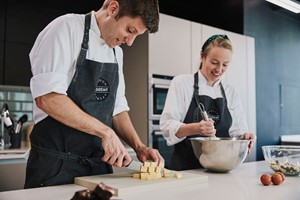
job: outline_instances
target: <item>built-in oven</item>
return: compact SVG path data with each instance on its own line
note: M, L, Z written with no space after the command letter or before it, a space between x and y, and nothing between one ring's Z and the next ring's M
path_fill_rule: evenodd
M149 78L149 119L160 119L161 114L163 110L168 90L169 86L173 77L171 76L161 75L155 74L151 74Z
M173 151L173 146L167 146L166 142L162 135L160 128L159 122L165 103L166 98L170 84L174 76L161 75L157 74L150 74L149 76L148 111L148 121L149 125L148 136L149 145L158 150L165 160L165 166L168 167L171 155Z

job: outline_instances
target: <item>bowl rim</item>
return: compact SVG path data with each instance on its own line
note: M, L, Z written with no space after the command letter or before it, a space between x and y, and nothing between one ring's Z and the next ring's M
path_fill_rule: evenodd
M242 137L206 137L201 136L197 137L193 137L189 138L189 140L198 141L249 141L251 140L240 138Z
M264 145L260 147L262 148L262 150L272 149L285 150L285 149L288 150L299 150L300 152L300 146L294 145Z

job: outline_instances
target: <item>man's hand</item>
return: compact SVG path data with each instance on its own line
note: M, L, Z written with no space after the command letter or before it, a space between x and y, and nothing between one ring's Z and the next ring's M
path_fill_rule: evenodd
M138 158L141 162L152 161L157 162L158 164L162 163L164 166L165 162L163 157L162 157L157 149L155 149L148 147L144 146L136 150L136 153Z
M118 137L113 130L109 130L108 134L106 134L106 136L102 138L102 145L105 153L102 159L105 162L116 167L119 167L126 166L130 163L132 159L129 155L124 146Z

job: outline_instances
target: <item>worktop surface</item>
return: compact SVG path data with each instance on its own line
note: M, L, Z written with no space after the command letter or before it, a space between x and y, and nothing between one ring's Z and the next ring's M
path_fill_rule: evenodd
M30 148L26 147L21 147L23 148L15 149L8 149L0 150L0 165L3 164L21 163L26 163L26 159L28 155Z
M169 199L180 200L185 199L194 200L204 199L217 200L221 199L230 200L234 199L243 200L254 200L258 199L269 200L300 200L300 177L286 177L285 181L280 185L275 185L263 186L260 182L260 176L264 173L272 174L273 172L269 167L265 161L260 161L256 162L248 162L241 165L228 173L211 173L204 169L190 170L186 171L196 175L204 175L208 176L208 181L201 183L186 185L179 188L168 188L156 191L142 192L136 191L132 193L117 197L111 199L138 200ZM73 184L68 185L56 186L42 188L10 191L6 192L0 192L0 199L3 200L41 200L39 199L48 200L66 200L71 199L75 192L84 189L83 187Z

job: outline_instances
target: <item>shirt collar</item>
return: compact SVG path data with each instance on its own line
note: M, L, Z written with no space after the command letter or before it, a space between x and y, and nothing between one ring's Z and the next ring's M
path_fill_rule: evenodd
M199 83L201 83L207 85L208 85L207 82L206 78L204 77L200 70L199 71L198 75L199 79ZM212 87L216 87L220 85L222 78L222 76L217 82L216 81Z
M106 43L105 42L101 37L101 32L97 24L95 13L95 11L92 11L91 16L92 16L91 19L91 25L90 29L99 37L99 41L102 43Z

